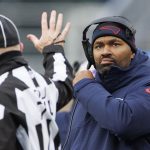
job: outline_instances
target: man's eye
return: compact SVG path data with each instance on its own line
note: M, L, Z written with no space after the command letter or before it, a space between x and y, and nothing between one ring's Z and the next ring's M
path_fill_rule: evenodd
M113 46L116 47L120 46L120 44L118 43L113 43Z
M95 45L94 48L97 49L101 49L102 47L102 45Z

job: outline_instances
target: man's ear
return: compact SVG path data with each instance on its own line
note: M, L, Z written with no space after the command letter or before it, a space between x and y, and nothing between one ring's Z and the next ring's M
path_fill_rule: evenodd
M24 49L24 45L21 41L19 45L20 45L20 50L22 53Z

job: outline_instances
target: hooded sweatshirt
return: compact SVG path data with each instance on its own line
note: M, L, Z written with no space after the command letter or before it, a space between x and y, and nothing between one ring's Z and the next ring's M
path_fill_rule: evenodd
M149 58L146 53L138 49L134 58L128 68L124 69L113 66L110 71L109 74L103 77L97 71L95 79L83 79L77 83L74 87L74 94L76 101L75 105L72 112L68 113L57 113L57 121L60 131L61 141L64 146L64 150L150 150L150 118L149 120L150 112L150 62ZM70 126L69 124L69 120L71 120Z

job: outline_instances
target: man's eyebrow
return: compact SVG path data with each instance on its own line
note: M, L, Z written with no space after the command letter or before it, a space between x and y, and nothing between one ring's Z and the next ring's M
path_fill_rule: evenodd
M108 39L107 43L120 42L122 42L122 40L117 38L114 38L109 40ZM104 42L100 40L98 41L96 41L95 44L103 44Z
M103 44L103 41L97 41L93 44Z

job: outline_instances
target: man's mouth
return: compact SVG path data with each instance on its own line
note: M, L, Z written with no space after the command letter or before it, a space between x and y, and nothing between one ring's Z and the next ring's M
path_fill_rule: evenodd
M103 58L101 62L102 65L110 65L114 64L114 60L110 58Z

